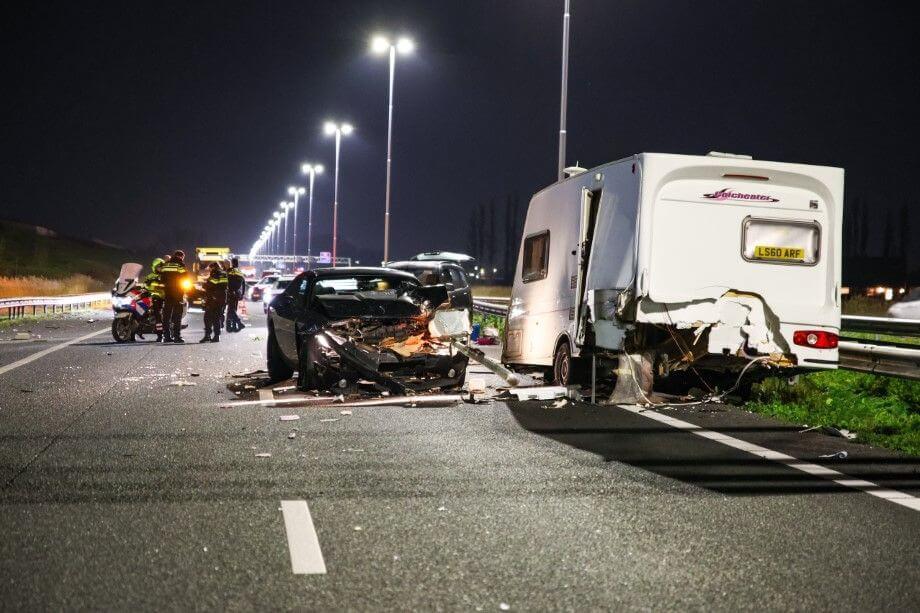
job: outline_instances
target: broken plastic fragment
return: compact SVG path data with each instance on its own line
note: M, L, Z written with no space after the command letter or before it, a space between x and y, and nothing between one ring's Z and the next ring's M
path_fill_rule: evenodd
M296 438L297 434L298 433L294 430L293 430L288 434L287 438L289 439L293 439Z
M279 421L295 421L300 419L299 415L293 414L295 415L282 415L279 417Z
M264 453L256 453L255 456L257 458L268 458L272 457L272 454L263 452Z
M845 459L849 456L847 451L839 451L834 453L829 454L819 455L818 457L822 459Z
M353 414L351 410L343 410L339 412L342 415L351 415Z
M336 422L340 419L336 418L324 418L319 420L321 421L319 422Z

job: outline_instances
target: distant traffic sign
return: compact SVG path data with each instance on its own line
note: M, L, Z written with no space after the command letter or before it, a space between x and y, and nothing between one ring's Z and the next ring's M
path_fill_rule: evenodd
M318 263L324 264L328 264L332 262L332 256L331 252L320 252L318 260Z

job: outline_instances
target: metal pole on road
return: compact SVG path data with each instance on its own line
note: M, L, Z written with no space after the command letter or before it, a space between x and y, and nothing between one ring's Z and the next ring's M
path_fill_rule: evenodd
M339 168L341 141L342 135L349 135L353 130L353 125L346 123L340 124L336 124L332 122L326 122L324 126L324 132L328 135L335 135L335 159L334 182L333 223L332 260L332 266L336 267L337 247L337 241L338 199L339 175Z
M305 187L290 186L288 189L288 193L294 197L293 206L294 215L293 222L292 251L292 255L296 256L298 252L297 234L298 222L298 211L299 197L305 193ZM296 268L296 257L292 267Z
M309 176L308 230L307 260L306 265L308 269L312 267L312 221L313 199L315 176L323 173L324 167L319 164L310 164L306 163L301 166L302 173Z
M388 111L386 179L383 262L389 261L390 210L391 206L391 192L392 138L394 103L395 75L395 67L397 51L402 54L410 54L414 48L414 44L411 39L403 37L394 43L382 36L375 36L371 43L372 52L382 53L388 50L389 66Z
M561 181L564 177L564 173L566 153L566 139L567 133L566 128L568 75L569 53L570 9L570 0L565 0L563 22L562 63L561 96L559 140L558 163L558 173L557 180Z
M288 255L288 214L290 206L290 203L286 202L281 202L280 205L283 211L282 215L284 224L283 227L282 255Z
M396 48L392 44L389 51L389 92L387 146L386 173L385 219L384 228L384 247L383 262L389 261L389 240L390 218L391 188L392 139L393 104L394 92L394 83Z

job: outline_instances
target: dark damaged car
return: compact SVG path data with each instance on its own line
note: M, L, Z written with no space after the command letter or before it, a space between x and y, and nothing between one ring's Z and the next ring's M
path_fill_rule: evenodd
M298 387L303 390L353 390L363 383L397 395L437 389L458 389L465 380L467 358L452 346L451 341L467 342L469 333L469 311L452 307L447 289L443 285L423 286L411 273L385 268L349 268L314 269L300 274L269 304L267 354L269 375L273 382L290 378L296 370Z

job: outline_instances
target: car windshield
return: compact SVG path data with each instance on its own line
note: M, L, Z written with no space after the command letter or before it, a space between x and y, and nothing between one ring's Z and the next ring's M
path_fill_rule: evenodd
M290 284L291 280L278 280L276 284L276 288L279 289L283 290L284 289Z
M279 277L264 277L266 278L262 278L259 282L260 285L270 285L277 281Z
M319 296L336 295L349 295L375 293L403 293L411 286L402 279L378 275L357 275L317 279L315 286L315 295Z

